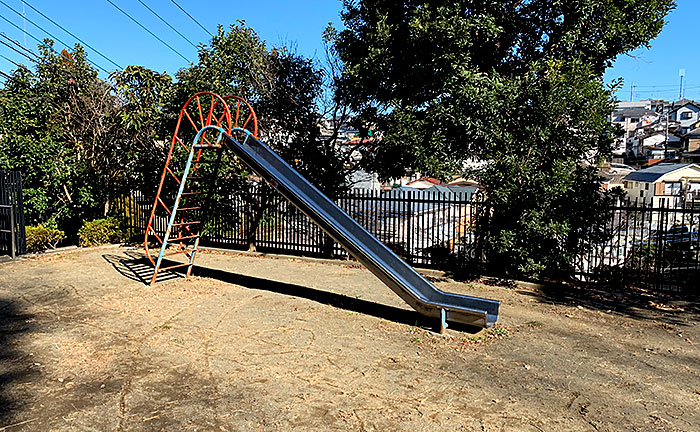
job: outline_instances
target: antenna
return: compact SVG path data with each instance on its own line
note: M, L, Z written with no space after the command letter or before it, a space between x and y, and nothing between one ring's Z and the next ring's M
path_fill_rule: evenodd
M679 70L680 84L679 95L679 99L683 99L684 95L683 80L684 82L685 73L686 73L685 69L681 69Z

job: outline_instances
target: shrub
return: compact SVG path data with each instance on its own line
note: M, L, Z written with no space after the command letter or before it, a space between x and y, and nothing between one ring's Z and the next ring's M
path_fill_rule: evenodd
M113 243L119 243L125 239L126 234L119 219L115 217L110 217L103 219L98 219L91 221L85 222L78 232L79 242L79 246L83 247L87 247Z
M25 230L27 251L32 253L41 252L49 248L54 249L58 243L60 241L65 238L65 233L59 230L45 227L41 224L35 227L33 226L26 226Z

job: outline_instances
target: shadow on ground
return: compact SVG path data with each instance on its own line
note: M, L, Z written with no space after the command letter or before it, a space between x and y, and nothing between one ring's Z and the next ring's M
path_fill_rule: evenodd
M543 303L572 306L582 306L590 309L616 313L628 317L645 320L654 319L677 325L687 325L695 317L700 316L700 297L687 293L659 292L637 288L628 288L616 290L603 290L590 287L559 284L548 284L534 291L518 290L517 292L523 295L531 296Z
M209 278L251 289L272 292L289 296L302 298L341 309L405 324L432 330L436 330L439 325L439 318L428 318L414 311L338 294L300 285L233 273L222 270L199 267L195 267L195 274L200 277ZM116 255L103 255L104 259L111 264L119 273L128 278L145 284L149 284L154 269L145 256L137 252L127 251L124 256ZM483 329L453 322L449 324L451 330L468 333L477 333ZM185 271L184 267L177 272L169 271L158 275L157 282L178 278L182 278ZM164 261L164 266L172 265L177 263Z
M23 338L33 331L35 316L20 309L15 301L5 298L0 298L0 430L4 430L7 424L14 421L14 412L20 410L24 402L19 394L11 393L9 388L17 388L19 384L31 381L36 381L40 371L28 355L19 349Z

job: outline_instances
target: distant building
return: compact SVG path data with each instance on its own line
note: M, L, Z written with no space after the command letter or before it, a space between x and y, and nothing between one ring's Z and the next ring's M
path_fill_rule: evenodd
M624 177L623 183L630 199L637 202L655 206L665 206L673 208L680 207L687 200L700 199L700 165L686 163L682 164L660 163L653 166L633 172Z
M680 133L685 134L689 132L694 124L700 121L700 104L694 101L686 99L683 99L674 103L670 115L671 120L679 122L680 126Z

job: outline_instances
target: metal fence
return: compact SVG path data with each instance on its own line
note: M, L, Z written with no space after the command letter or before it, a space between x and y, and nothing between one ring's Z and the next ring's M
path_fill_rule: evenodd
M605 222L597 227L599 242L592 244L572 264L576 278L583 281L611 283L634 283L657 288L681 289L698 287L700 278L700 205L690 204L682 208L623 205L610 208ZM485 222L489 212L479 200L469 194L414 191L397 195L356 189L337 199L336 203L366 229L412 265L448 269L455 257L462 260L466 257L476 262L484 259L477 234L477 224ZM247 249L252 238L258 251L277 252L312 256L341 257L348 255L342 247L330 239L308 218L276 193L252 195L253 206L237 197L230 198L207 219L201 243L233 249ZM138 242L142 237L154 200L138 193L117 202L120 213L127 217L129 234ZM156 232L164 233L168 220L155 220Z
M20 172L11 171L4 171L0 170L0 255L9 255L14 258L17 255L26 254L26 248L25 227L23 205L22 180Z

